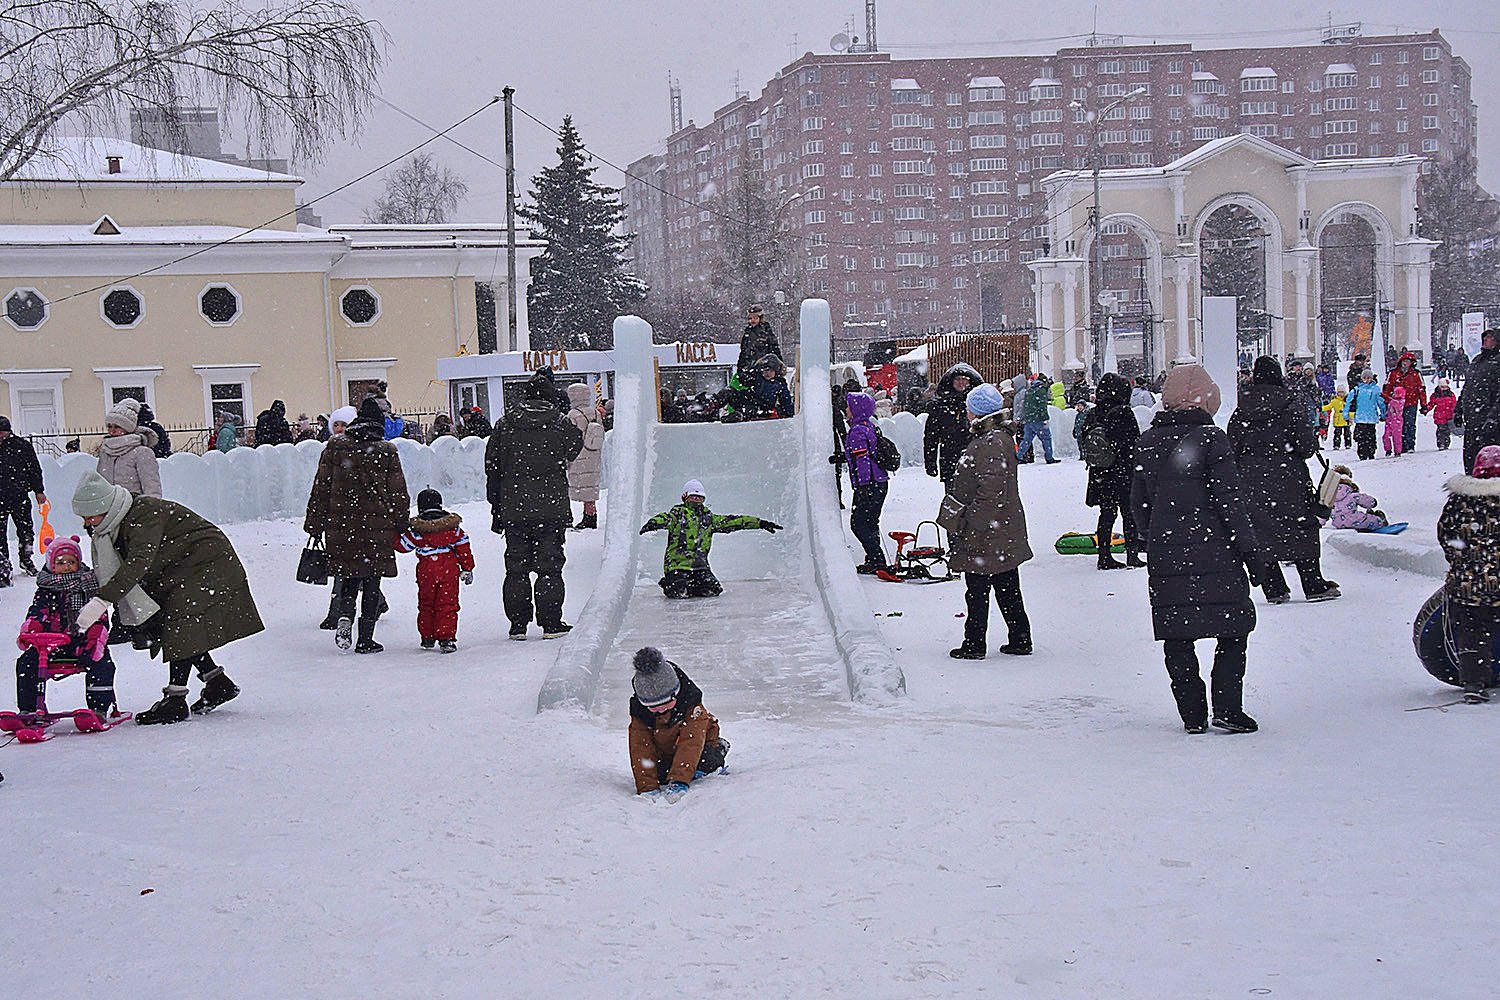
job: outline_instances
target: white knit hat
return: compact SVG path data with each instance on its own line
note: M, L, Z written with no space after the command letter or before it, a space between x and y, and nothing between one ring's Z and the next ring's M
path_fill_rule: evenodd
M114 405L106 414L106 425L118 426L127 433L134 433L138 428L138 421L141 402L127 396Z
M695 478L684 483L681 496L697 496L706 498L706 493L701 482Z
M336 409L329 415L329 423L340 423L348 424L353 423L357 416L357 410L352 406L344 406Z

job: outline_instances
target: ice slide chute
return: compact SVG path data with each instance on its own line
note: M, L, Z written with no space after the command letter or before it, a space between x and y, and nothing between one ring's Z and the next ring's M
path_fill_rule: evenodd
M832 422L829 372L830 316L826 300L807 300L801 310L801 410L793 419L735 424L659 424L651 358L651 328L636 316L615 321L615 420L605 478L607 500L602 561L592 596L565 640L539 694L539 709L570 707L623 718L628 700L632 653L643 644L659 645L711 693L713 711L722 715L775 715L811 700L888 704L905 691L905 678L876 627L846 548L831 466ZM639 526L652 514L677 504L683 482L695 478L704 482L714 512L757 515L784 525L782 533L745 531L716 538L711 558L726 594L709 600L667 601L658 588L665 534L638 535Z

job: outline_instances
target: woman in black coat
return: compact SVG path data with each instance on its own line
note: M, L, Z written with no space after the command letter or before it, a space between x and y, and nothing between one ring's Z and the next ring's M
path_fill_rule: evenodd
M1107 373L1101 378L1096 393L1096 406L1083 417L1082 441L1088 442L1090 433L1098 429L1103 435L1113 456L1112 462L1104 466L1089 464L1086 505L1099 508L1097 531L1098 547L1098 569L1103 570L1142 566L1136 521L1130 506L1136 443L1140 435L1139 426L1130 404L1131 385L1116 373ZM1110 546L1117 511L1121 516L1126 545L1126 563L1113 559Z
M985 381L971 365L959 362L948 369L939 381L932 399L926 409L927 419L924 429L924 462L927 476L939 478L946 485L951 483L958 460L972 439L967 416L966 401L969 391Z
M1269 603L1280 604L1289 599L1290 591L1279 562L1294 561L1307 601L1333 600L1341 596L1336 584L1323 578L1320 566L1320 539L1315 494L1306 461L1319 451L1316 430L1302 402L1285 386L1281 368L1274 358L1263 356L1255 361L1251 384L1240 389L1238 405L1227 428L1260 546L1261 585Z
M1257 622L1249 588L1255 577L1256 536L1240 489L1239 475L1226 434L1211 422L1220 402L1220 391L1204 369L1194 364L1174 367L1161 391L1164 409L1137 441L1132 496L1137 524L1146 546L1149 592L1155 638L1163 642L1165 662L1180 715L1187 733L1206 733L1210 717L1193 641L1203 638L1218 639L1211 676L1213 725L1233 733L1255 732L1258 724L1242 710L1242 696L1248 637Z

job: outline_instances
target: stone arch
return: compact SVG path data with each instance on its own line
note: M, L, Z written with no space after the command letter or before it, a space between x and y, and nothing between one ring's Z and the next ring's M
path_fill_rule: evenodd
M1158 325L1165 310L1164 298L1165 292L1163 254L1161 236L1148 220L1134 213L1120 212L1102 216L1100 223L1101 230L1113 225L1123 225L1141 242L1146 263L1145 287L1152 306L1151 320ZM1158 327L1147 362L1151 371L1159 371L1165 367L1165 344ZM1092 260L1094 231L1090 228L1081 245L1081 256L1086 260ZM1092 272L1086 270L1084 303L1091 303L1096 293L1091 284Z
M1202 255L1201 244L1203 230L1214 213L1227 206L1237 206L1253 214L1265 232L1265 309L1270 318L1269 327L1273 353L1281 357L1286 354L1285 272L1283 261L1285 238L1280 218L1264 201L1246 192L1235 192L1214 198L1199 209L1191 229L1193 245L1198 248L1197 280L1200 297L1202 293ZM1201 324L1198 336L1201 342ZM1199 342L1199 355L1203 351Z

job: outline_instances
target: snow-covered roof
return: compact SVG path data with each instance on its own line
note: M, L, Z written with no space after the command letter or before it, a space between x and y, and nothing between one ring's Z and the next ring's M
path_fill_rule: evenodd
M1325 76L1332 75L1342 75L1357 74L1358 70L1354 65L1346 63L1330 64L1325 70Z
M1002 79L998 77L991 76L989 77L975 77L970 80L967 85L969 89L979 89L1004 88L1005 85Z
M115 246L130 245L190 245L219 243L231 240L236 244L261 243L305 244L310 243L343 243L345 239L337 234L305 226L297 231L266 229L246 230L231 226L121 226L118 235L96 235L95 224L71 225L21 225L0 225L0 246L47 246L80 245Z
M1054 78L1044 77L1040 77L1032 80L1028 87L1034 88L1040 86L1060 86L1062 82Z
M1240 78L1273 78L1278 76L1277 72L1274 68L1268 67L1250 67L1241 71Z
M234 164L171 153L112 137L56 137L47 142L45 151L40 152L23 166L12 179L26 181L137 183L142 182L299 184L302 179L296 176L255 169ZM109 173L109 157L119 157L119 173Z
M901 364L906 363L915 363L928 361L928 344L922 344L908 352L893 359L893 363Z
M1205 71L1198 71L1191 74L1191 78L1195 81L1216 81L1219 79L1214 73Z
M892 80L890 85L892 90L922 90L921 86L915 79L907 78L897 78Z

